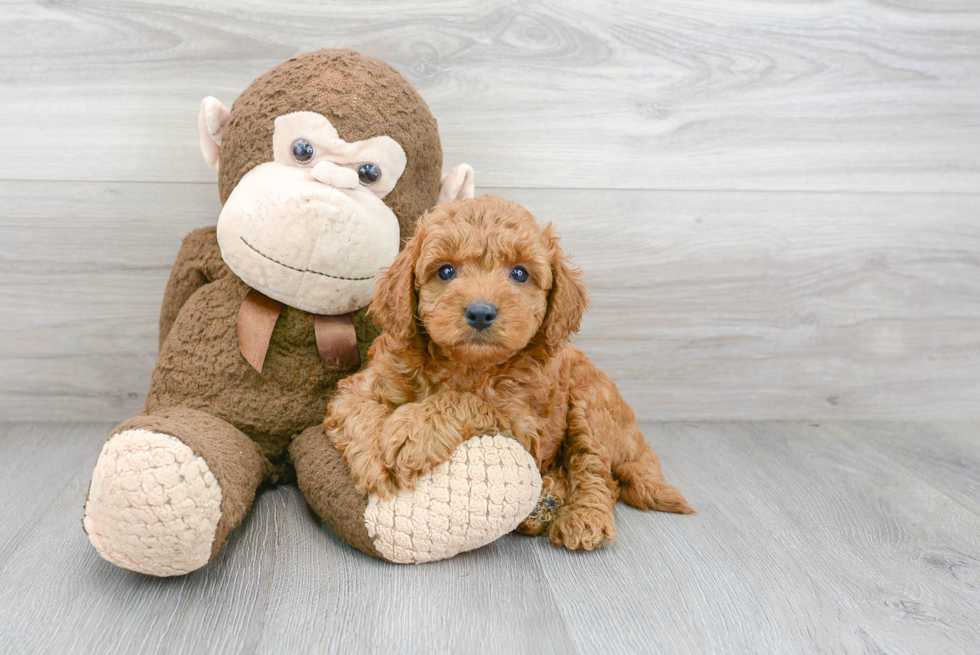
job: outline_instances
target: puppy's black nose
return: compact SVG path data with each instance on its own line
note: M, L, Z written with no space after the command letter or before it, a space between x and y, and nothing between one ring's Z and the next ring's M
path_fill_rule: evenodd
M477 330L481 331L486 329L492 325L497 316L497 310L494 305L484 302L476 302L468 305L465 312L465 318L470 325Z

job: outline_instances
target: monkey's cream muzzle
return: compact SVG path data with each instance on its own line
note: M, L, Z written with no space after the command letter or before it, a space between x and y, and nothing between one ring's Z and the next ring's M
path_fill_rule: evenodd
M351 143L342 140L325 116L311 112L299 112L277 117L273 139L274 161L258 165L243 177L226 202L218 219L217 237L222 257L234 273L255 289L276 300L311 313L336 315L354 311L370 303L375 275L392 262L399 250L399 224L396 216L381 199L392 190L405 169L405 153L395 141L384 136ZM365 165L376 166L381 175L373 181L362 181L358 169ZM300 160L295 155L297 142L302 143Z
M218 219L217 238L222 257L234 273L250 286L270 297L291 306L316 314L343 314L357 310L370 302L374 278L381 269L391 264L399 250L399 224L396 216L375 194L365 188L338 188L316 180L309 170L269 162L258 166L245 175L226 202Z

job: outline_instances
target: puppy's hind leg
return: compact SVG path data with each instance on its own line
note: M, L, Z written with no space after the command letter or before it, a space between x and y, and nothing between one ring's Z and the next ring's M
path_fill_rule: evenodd
M612 381L583 357L573 371L575 385L570 392L578 410L577 415L583 423L588 424L607 459L613 479L618 483L618 498L640 509L680 513L695 513L677 489L664 479L659 459L641 433L632 410L622 397Z

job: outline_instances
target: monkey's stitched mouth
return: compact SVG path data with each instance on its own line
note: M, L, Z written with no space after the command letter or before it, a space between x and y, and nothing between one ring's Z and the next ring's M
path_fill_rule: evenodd
M270 261L291 270L303 273L311 273L326 277L333 279L348 281L363 281L372 280L374 276L356 278L330 275L322 272L308 269L302 269L294 267L279 261L263 253L246 241L244 237L240 237L243 243L252 250L261 256Z

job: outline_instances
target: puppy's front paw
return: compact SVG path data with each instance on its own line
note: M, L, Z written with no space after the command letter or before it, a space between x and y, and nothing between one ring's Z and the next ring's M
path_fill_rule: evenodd
M611 511L598 510L590 508L566 508L558 513L549 531L549 536L552 544L556 547L566 547L570 549L579 549L592 550L614 542L616 538L616 530L614 517Z
M435 412L433 407L416 402L400 406L387 420L384 427L386 435L382 448L383 461L388 474L399 490L407 491L413 490L418 479L449 459L452 453L463 441L461 435Z
M344 452L343 459L349 469L352 482L357 491L364 494L375 494L383 498L390 498L396 495L398 491L398 483L387 468L381 458L360 452L355 452L351 448Z
M404 488L397 478L389 471L385 471L384 473L373 479L368 483L364 484L363 488L355 486L359 490L367 494L374 494L381 498L388 499L393 498Z
M428 448L416 441L406 440L396 449L392 449L386 456L386 464L391 480L400 491L410 491L414 489L419 478L428 473L441 462L431 455Z

